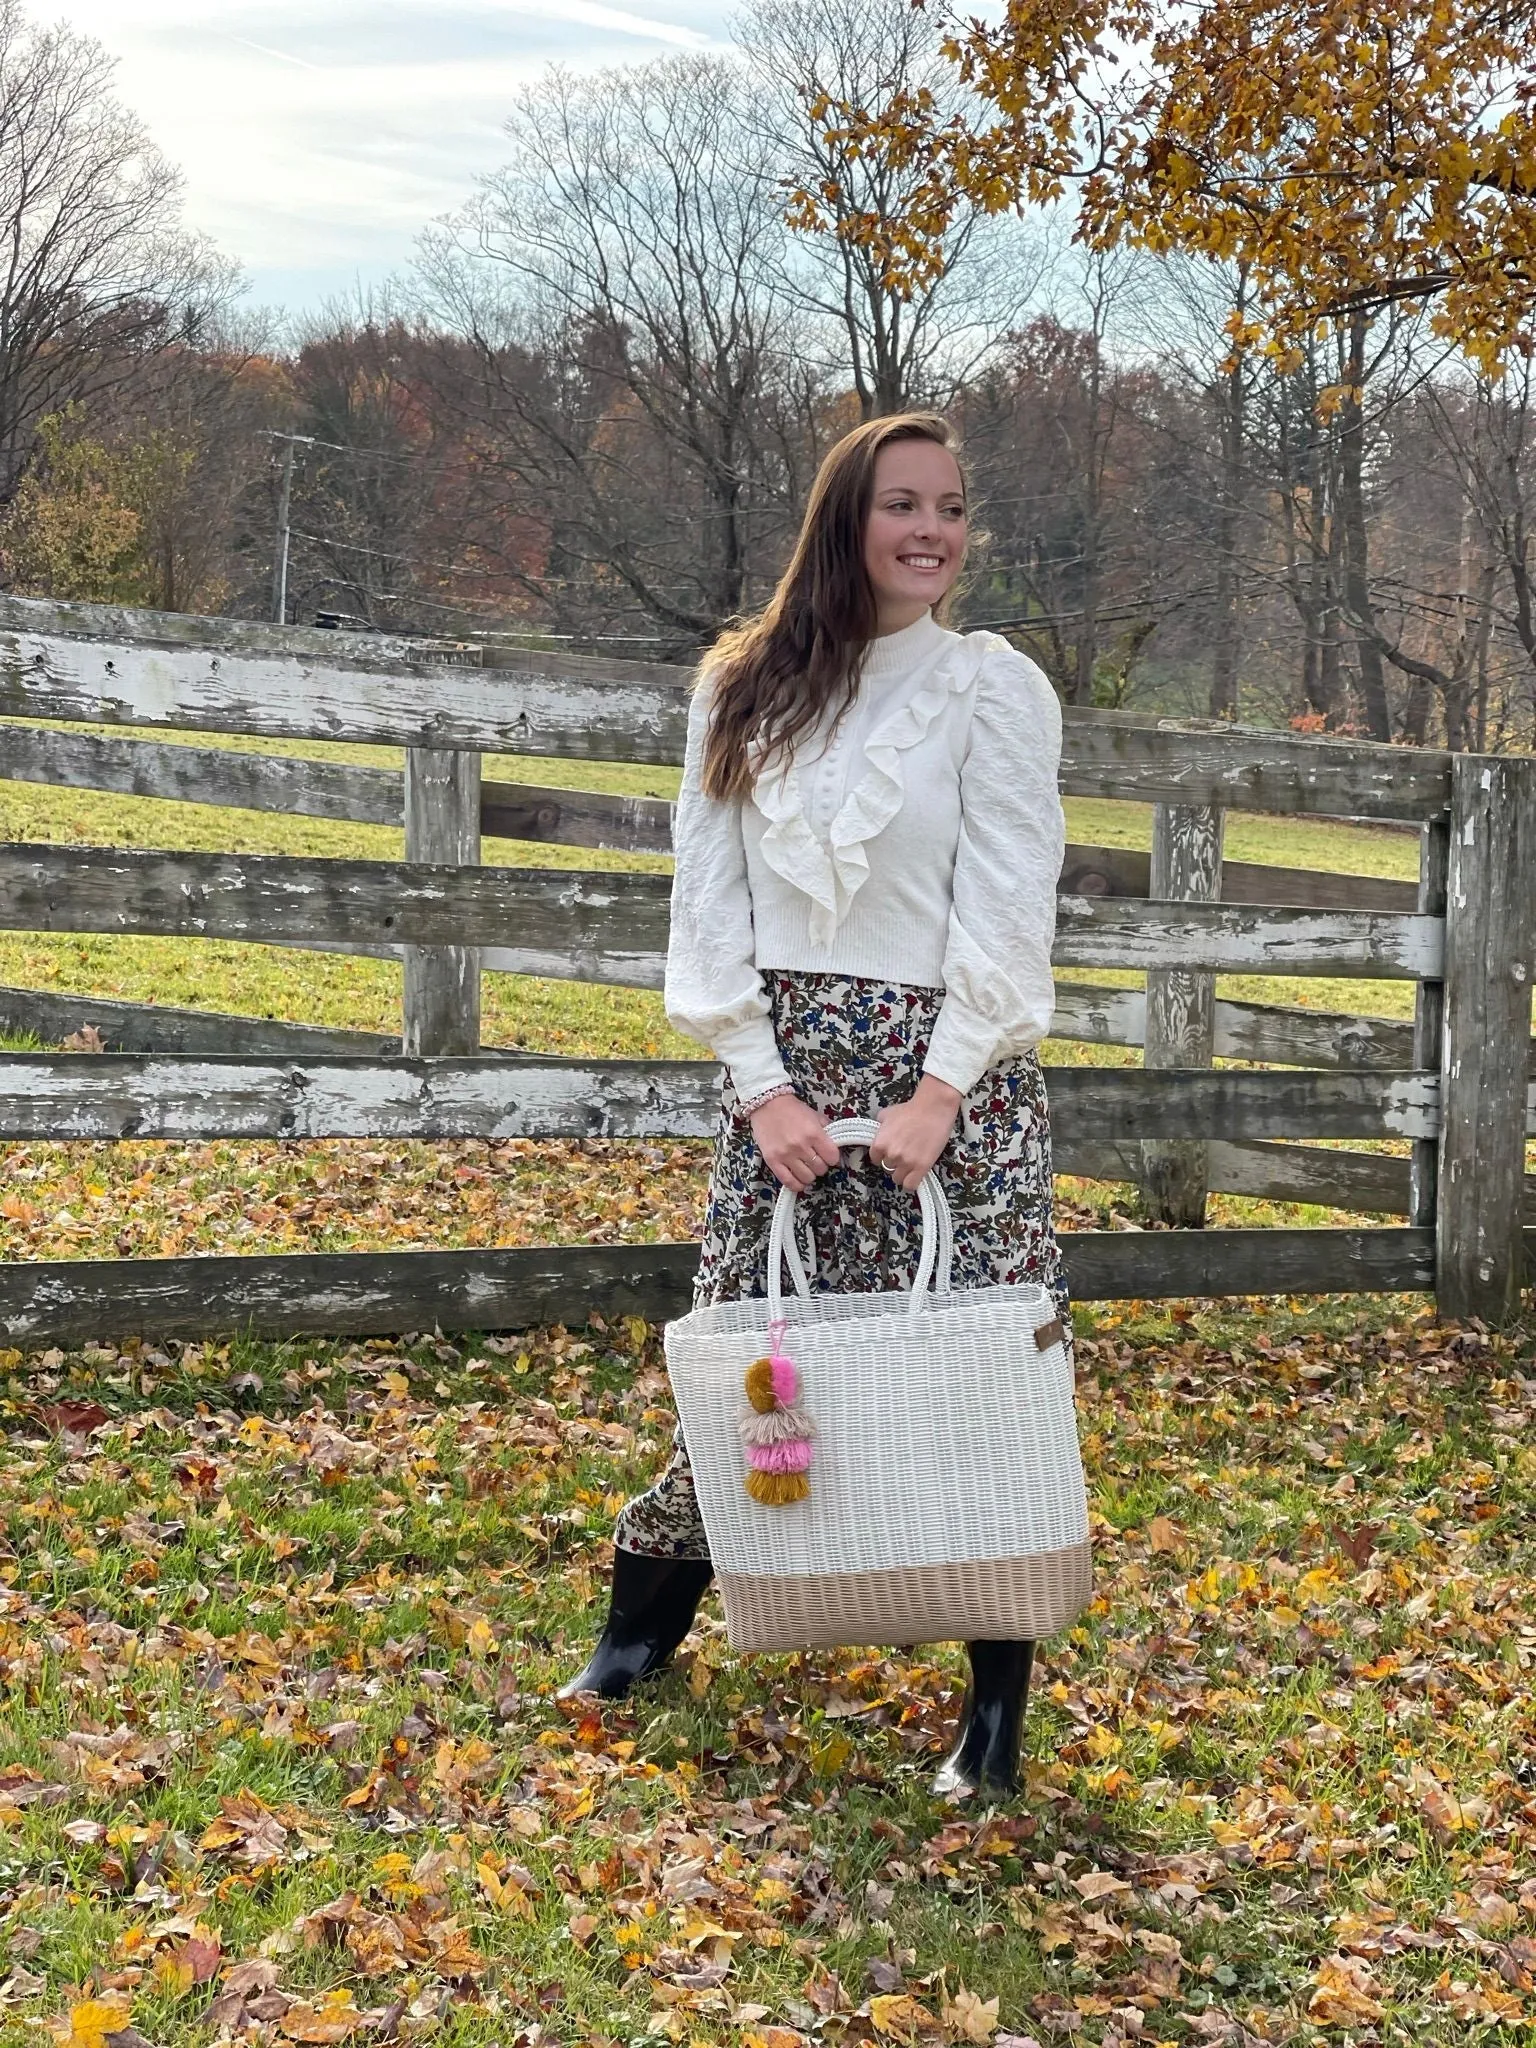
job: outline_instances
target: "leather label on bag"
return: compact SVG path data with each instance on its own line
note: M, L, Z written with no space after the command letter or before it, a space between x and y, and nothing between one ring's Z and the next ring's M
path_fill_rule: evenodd
M1044 1351L1063 1339L1064 1333L1063 1321L1057 1318L1035 1329L1034 1340L1039 1350Z

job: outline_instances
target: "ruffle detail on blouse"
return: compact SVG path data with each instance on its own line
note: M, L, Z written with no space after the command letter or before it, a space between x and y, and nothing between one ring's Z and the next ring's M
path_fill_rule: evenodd
M817 837L806 816L799 767L766 769L754 783L753 801L767 824L759 846L763 860L778 876L813 900L808 933L814 946L829 947L871 870L865 844L880 834L897 814L905 797L904 755L920 744L949 699L974 687L987 656L998 649L1012 651L1001 636L980 632L968 635L936 665L928 679L871 732L864 744L865 769L833 818L828 842Z

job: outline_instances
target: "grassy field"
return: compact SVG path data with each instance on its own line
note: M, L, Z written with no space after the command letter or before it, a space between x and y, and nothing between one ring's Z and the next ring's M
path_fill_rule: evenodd
M669 1425L656 1333L638 1323L477 1343L97 1348L76 1356L1 1354L0 1537L0 2043L95 2048L369 2040L604 2048L644 2041L755 2048L874 2043L1513 2044L1536 2022L1536 1723L1532 1717L1536 1368L1529 1341L1446 1331L1407 1303L1108 1315L1081 1348L1081 1414L1093 1496L1098 1595L1081 1625L1046 1647L1028 1729L1028 1792L1005 1812L940 1807L926 1789L959 1700L957 1653L733 1658L713 1599L676 1669L632 1706L564 1711L551 1696L593 1631L613 1506L657 1469Z

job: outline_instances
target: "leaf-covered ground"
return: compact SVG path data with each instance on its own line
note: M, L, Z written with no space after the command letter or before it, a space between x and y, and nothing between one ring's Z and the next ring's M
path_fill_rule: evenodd
M655 1332L638 1323L513 1339L0 1353L0 2048L193 2048L222 2034L256 2044L438 2042L545 2048L652 2041L781 2048L807 2043L1514 2042L1536 2025L1536 1731L1531 1710L1535 1369L1530 1338L1440 1329L1417 1301L1080 1310L1081 1403L1100 1571L1095 1609L1041 1660L1025 1796L1001 1814L937 1806L926 1789L959 1699L958 1655L733 1660L713 1604L676 1671L633 1707L565 1712L551 1696L598 1624L612 1511L664 1458L670 1424ZM370 1143L0 1146L0 1259L676 1238L697 1234L707 1150L697 1145L374 1145ZM358 958L151 940L0 933L0 981L379 1028L398 1023L399 968ZM0 837L397 857L399 834L0 783ZM682 1054L654 995L487 975L487 1040L597 1056ZM1231 820L1230 857L1410 876L1412 837L1297 821ZM1408 988L1251 978L1222 985L1233 996L1405 1015ZM1059 1181L1058 1220L1068 1228L1128 1224L1131 1191ZM666 772L522 762L500 772L666 795ZM1075 802L1075 838L1145 846L1144 808ZM1213 1222L1339 1222L1335 1213L1214 1198ZM658 865L636 858L503 845L493 855L545 865ZM1054 1046L1052 1057L1129 1061L1125 1049Z
M223 2033L256 2042L724 2043L1195 2043L1524 2041L1536 2020L1535 1369L1530 1338L1443 1329L1415 1302L1197 1305L1102 1315L1080 1344L1082 1423L1095 1510L1098 1598L1082 1626L1048 1647L1030 1716L1027 1794L999 1813L939 1806L926 1789L959 1697L957 1652L733 1659L714 1602L676 1670L633 1706L563 1710L551 1696L596 1625L612 1510L664 1457L669 1419L655 1332L638 1323L520 1339L0 1353L0 2044L178 2048Z

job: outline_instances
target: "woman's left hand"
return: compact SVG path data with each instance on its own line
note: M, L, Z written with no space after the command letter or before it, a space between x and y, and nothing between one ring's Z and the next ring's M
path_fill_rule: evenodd
M932 1076L923 1075L911 1100L877 1112L878 1132L868 1149L872 1162L885 1168L905 1190L914 1192L941 1155L951 1135L963 1098L958 1090Z

